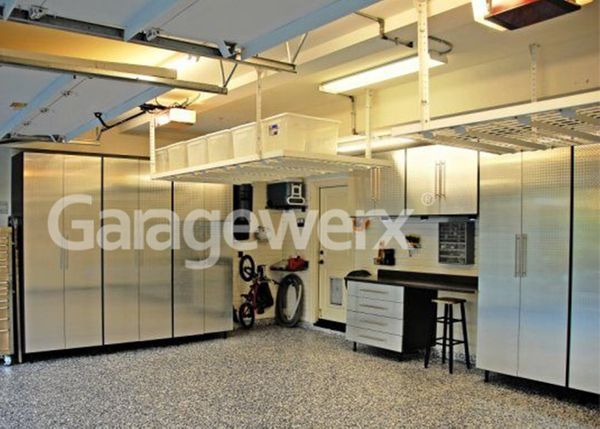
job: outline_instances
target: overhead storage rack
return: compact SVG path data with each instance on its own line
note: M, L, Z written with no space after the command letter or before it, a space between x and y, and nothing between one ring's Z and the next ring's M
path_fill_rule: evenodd
M201 167L190 167L162 173L156 173L152 175L152 179L161 180L191 182L241 184L268 181L280 181L290 179L307 178L326 175L347 173L351 171L385 167L392 166L390 161L378 159L369 159L360 157L309 153L286 150L278 150L265 153L261 156L253 155L240 159L236 159L207 164Z
M445 117L431 120L424 128L419 122L398 126L392 129L393 136L410 138L418 142L460 147L498 154L512 153L522 151L542 150L557 147L600 143L600 89L588 92L529 103Z

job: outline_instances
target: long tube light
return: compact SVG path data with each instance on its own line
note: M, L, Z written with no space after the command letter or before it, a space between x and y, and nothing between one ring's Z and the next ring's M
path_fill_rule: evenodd
M418 55L412 55L407 57L366 70L329 81L320 85L319 90L327 93L338 94L361 88L402 76L415 73L419 70L419 60ZM429 61L429 68L433 68L447 63L446 57L431 51Z
M397 149L415 143L415 140L404 137L396 137L388 135L383 135L381 136L375 136L372 141L371 146L372 150L377 151L383 151ZM337 152L340 154L357 154L364 153L366 149L366 136L362 135L345 137L338 139L338 145Z

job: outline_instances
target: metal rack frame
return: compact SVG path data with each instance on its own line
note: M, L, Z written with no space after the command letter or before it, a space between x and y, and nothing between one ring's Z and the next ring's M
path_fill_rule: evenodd
M498 154L513 153L521 151L543 150L556 147L575 146L600 143L600 89L587 92L540 101L446 117L432 120L424 127L420 122L397 126L392 129L393 136L410 138L418 142L454 146Z
M208 164L197 167L190 167L178 170L153 174L152 179L159 180L193 182L242 184L260 181L271 181L293 179L335 174L348 173L349 171L388 167L392 165L390 161L378 159L369 159L358 157L309 153L284 150L265 152L262 156L256 155Z

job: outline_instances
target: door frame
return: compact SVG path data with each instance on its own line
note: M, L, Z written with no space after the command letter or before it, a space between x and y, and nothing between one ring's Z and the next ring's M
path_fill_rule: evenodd
M311 234L311 238L307 250L307 256L310 267L317 267L310 270L310 283L308 288L309 292L305 296L306 300L304 304L308 310L307 313L308 323L312 324L316 323L319 318L319 258L320 244L318 238L317 228L315 227ZM333 176L320 177L316 179L307 179L308 210L320 210L320 189L324 188L349 185L349 179L347 175L331 175Z

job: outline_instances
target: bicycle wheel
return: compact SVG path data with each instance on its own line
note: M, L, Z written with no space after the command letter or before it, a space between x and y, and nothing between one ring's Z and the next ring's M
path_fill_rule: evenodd
M239 322L244 329L250 329L253 325L255 321L255 314L254 309L252 304L248 302L244 302L240 307L238 313Z

